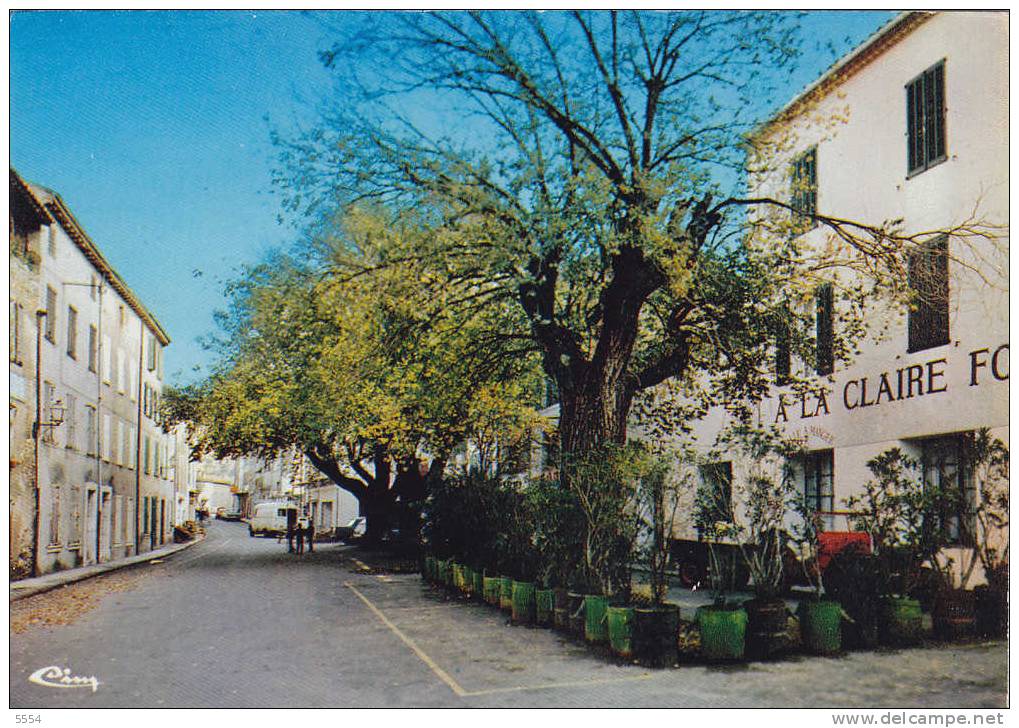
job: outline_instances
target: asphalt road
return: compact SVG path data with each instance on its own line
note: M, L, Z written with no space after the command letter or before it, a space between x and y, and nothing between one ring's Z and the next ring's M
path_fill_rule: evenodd
M840 658L805 658L727 668L687 667L653 672L617 663L549 630L508 626L503 614L483 606L456 600L423 585L417 575L360 574L349 547L329 545L298 558L273 539L250 539L244 524L212 522L206 541L145 570L131 589L104 595L97 606L69 625L33 628L11 636L10 702L14 708L161 707L780 707L847 707L992 708L1006 704L1007 650L1003 643L851 654ZM98 687L57 688L30 681L32 674L51 665L69 677L96 678Z

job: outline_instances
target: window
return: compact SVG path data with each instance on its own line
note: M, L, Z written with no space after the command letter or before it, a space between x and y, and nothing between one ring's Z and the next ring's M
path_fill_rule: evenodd
M56 245L56 226L51 224L48 228L48 242L47 246L50 257L56 257L57 248Z
M90 405L86 405L86 446L85 450L88 455L95 455L96 451L96 410L94 406Z
M833 302L833 286L829 282L819 285L815 293L816 307L816 357L815 368L817 373L821 375L827 375L832 373L834 369Z
M97 301L97 293L99 286L98 279L94 276L92 276L89 291L90 297L92 301Z
M122 435L122 456L120 460L121 464L127 467L131 467L131 429L126 423L121 427Z
M127 542L128 538L128 529L129 515L131 504L131 499L129 498L124 501L122 496L117 496L122 499L123 516L121 523L122 523L121 542Z
M833 449L808 453L804 459L803 465L804 477L804 498L806 507L810 511L822 513L822 522L827 529L833 528L834 494L833 484L834 456Z
M817 148L813 147L795 159L792 164L790 205L792 209L792 222L794 234L800 234L815 227L817 221L812 217L817 211L817 177L816 170Z
M91 325L90 324L89 329L88 369L92 372L97 372L98 354L98 347L97 330L95 326Z
M156 343L153 335L149 334L148 336L147 367L148 371L154 371L156 367Z
M113 366L111 341L109 335L103 335L101 344L102 348L101 354L102 364L102 380L106 385L111 383L112 370Z
M113 442L111 434L112 428L111 414L105 413L102 416L102 431L101 435L102 439L101 448L102 458L108 462L112 459Z
M20 304L12 300L10 301L9 322L9 360L19 365L21 362L20 354L21 332L22 312L23 310Z
M56 311L57 301L57 292L51 287L47 286L46 297L46 313L45 336L48 341L55 344Z
M150 510L149 505L150 497L146 496L143 499L143 533L149 533L150 529Z
M909 256L908 267L909 285L915 295L908 316L908 353L915 352L947 344L950 338L949 315L948 238L943 235L923 245Z
M701 487L698 493L698 504L696 510L695 524L699 532L717 522L729 522L733 521L732 502L732 462L720 462L702 466L700 470L701 478Z
M939 500L939 524L949 544L971 546L975 543L976 523L975 513L976 499L976 486L966 459L966 449L972 434L961 434L927 439L920 442L923 481L926 486L938 488L942 496Z
M81 506L81 487L76 485L71 487L72 528L71 538L74 545L80 545L82 537Z
M320 516L320 527L324 530L332 527L333 511L333 501L325 501L321 503Z
M77 449L76 409L77 405L76 397L72 394L68 393L66 399L65 419L66 433L66 447L70 449Z
M51 491L51 501L49 539L49 544L53 546L61 544L60 543L61 494L60 496L60 486L53 485Z
M52 418L52 408L56 399L56 393L54 385L49 382L45 382L43 388L43 397L42 420L47 421ZM50 426L41 427L42 433L42 441L48 444L56 444L54 431L56 427Z
M67 355L73 359L77 358L77 327L78 311L72 306L68 306L67 337L66 346Z
M117 349L117 390L121 393L126 393L127 387L127 373L126 358L123 349Z
M118 514L120 511L120 501L123 497L118 495L113 497L113 500L111 512L111 517L110 538L113 544L114 545L118 545Z
M907 177L920 173L946 159L944 85L944 62L940 62L926 71L906 85L908 160Z
M150 443L149 437L144 435L143 442L143 472L147 475L151 473Z

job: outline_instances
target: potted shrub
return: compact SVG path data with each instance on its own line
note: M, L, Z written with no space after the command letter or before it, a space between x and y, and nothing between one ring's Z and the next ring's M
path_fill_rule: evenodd
M917 595L923 574L924 564L932 562L943 544L942 530L938 524L941 495L938 488L923 485L918 463L904 454L896 447L882 453L867 463L874 477L866 483L862 494L850 497L846 502L853 514L852 521L854 528L868 532L871 536L882 599L879 614L879 630L882 641L895 645L913 644L922 637L922 608Z
M712 600L712 605L699 607L695 614L695 621L700 632L701 655L708 661L730 661L744 659L745 643L748 618L746 611L742 606L730 600L728 595L735 577L735 561L720 550L720 543L732 535L732 523L723 521L716 521L710 524L702 524L702 533L707 537L708 563L708 582Z
M977 526L976 543L977 554L987 583L974 589L978 634L988 637L1001 637L1007 634L1008 602L1009 504L1009 450L1001 440L992 437L985 428L976 433L968 457L978 495L975 517Z
M801 548L803 571L812 589L812 597L800 601L797 611L802 642L805 649L815 654L826 655L836 654L841 650L842 642L841 626L843 611L839 602L831 598L824 588L823 575L819 567L819 535L822 525L820 517L802 494L794 500L800 519L792 526L792 535Z
M579 572L579 562L583 547L584 520L576 498L558 479L542 478L532 482L527 489L528 510L531 520L534 546L538 556L537 584L535 591L536 622L541 625L552 625L555 621L556 606L563 611L559 619L566 625L567 593L565 588L574 573Z
M745 475L734 483L733 492L743 508L729 510L729 538L736 542L741 557L752 580L754 598L744 603L747 616L746 653L754 659L767 659L788 649L788 610L782 597L786 584L785 563L786 537L784 528L793 482L790 462L793 452L782 440L779 431L737 425L722 435L721 445L740 450L749 466Z
M639 444L622 445L605 445L581 460L571 460L564 455L562 469L564 483L575 499L583 521L582 562L571 577L573 590L567 594L571 630L592 642L608 641L607 610L608 604L624 604L629 600L630 582L630 564L635 527L632 499L635 483L647 461L646 454Z
M640 662L653 666L669 666L677 661L677 639L680 617L679 606L666 601L668 590L667 572L671 553L666 529L673 521L680 499L680 493L688 486L689 476L671 476L665 461L646 452L639 462L635 502L638 515L638 559L646 569L650 583L649 598L646 604L633 602L632 617L625 611L613 613L609 625L619 646L618 653L625 657L628 622L632 625L630 639L633 654Z

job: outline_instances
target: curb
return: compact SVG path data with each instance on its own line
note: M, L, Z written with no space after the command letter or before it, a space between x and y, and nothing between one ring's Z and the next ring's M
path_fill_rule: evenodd
M153 560L171 556L204 541L205 535L195 540L166 547L112 562L75 569L11 583L9 601L12 603L16 601L127 567L140 565ZM27 584L25 583L37 581L41 583Z

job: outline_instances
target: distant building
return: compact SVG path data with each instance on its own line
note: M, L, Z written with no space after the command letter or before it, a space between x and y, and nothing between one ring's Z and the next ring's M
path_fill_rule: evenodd
M155 421L163 382L163 351L170 341L164 329L119 276L56 192L27 183L11 168L10 337L11 547L12 578L116 559L153 549L173 539L174 495L168 469L169 438Z

